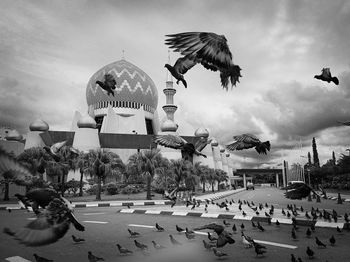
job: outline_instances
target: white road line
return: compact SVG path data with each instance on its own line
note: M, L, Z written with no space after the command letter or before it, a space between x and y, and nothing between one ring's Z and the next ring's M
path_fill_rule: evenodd
M148 210L144 213L147 214L160 214L161 212L161 210Z
M175 211L175 213L174 211L172 215L177 216L186 216L188 212L179 211Z
M299 247L296 246L284 244L273 242L258 240L254 239L255 242L262 244L270 245L280 247L292 249L295 249Z
M5 259L6 261L15 262L31 262L31 261L26 259L19 256L15 256L13 257L9 257Z
M135 227L150 228L155 228L155 226L144 225L132 224L127 225L131 227Z
M317 221L315 225L315 227L329 227L336 228L338 225L341 229L342 228L344 227L344 223L327 222L325 221Z
M106 224L109 222L99 221L83 221L81 222L88 223L102 224Z
M37 218L35 217L29 217L31 218L27 218L27 220L35 220Z
M204 235L206 235L207 237L208 233L209 232L206 232L194 231L195 234Z
M122 209L121 208L120 213L132 213L136 210L132 209Z
M100 213L85 213L82 215L95 215L106 214L102 212Z

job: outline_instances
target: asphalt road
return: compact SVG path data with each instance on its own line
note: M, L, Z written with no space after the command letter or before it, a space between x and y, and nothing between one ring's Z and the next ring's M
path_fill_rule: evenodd
M217 259L212 252L203 250L202 239L208 240L205 235L198 235L195 241L186 240L184 233L176 233L175 225L191 228L213 222L222 223L222 219L215 219L153 215L125 214L117 213L119 208L100 208L93 208L75 209L76 216L86 227L86 232L78 232L73 228L58 242L47 246L34 248L21 245L10 237L4 234L0 234L0 260L11 257L18 256L33 261L33 252L55 261L88 261L86 252L91 251L96 255L102 257L107 261L137 261L141 259L145 261L212 261ZM307 238L305 234L306 228L300 226L297 232L298 240L292 240L290 236L291 225L276 226L263 223L266 231L260 232L252 227L250 221L229 221L236 223L237 227L243 222L246 228L245 234L254 238L254 239L295 246L295 249L288 248L271 245L267 245L267 254L257 257L253 249L245 249L241 241L240 233L232 235L236 242L232 245L228 245L221 249L229 255L227 261L290 261L290 253L301 257L304 262L308 260L305 250L308 244L315 252L315 257L312 261L348 261L349 257L348 244L350 240L350 232L337 233L335 229L317 228L311 239ZM15 210L10 213L3 210L0 214L0 224L13 228L24 226L34 215L21 210ZM146 256L141 252L135 250L134 239L130 237L127 228L138 231L142 235L136 239L149 246L150 256ZM323 241L328 244L328 240L333 233L337 241L334 247L328 246L324 249L316 247L314 236L318 236ZM125 257L120 255L116 247L116 243L134 251L134 255ZM168 248L160 252L156 252L151 244L152 239ZM129 225L155 226L156 221L165 228L166 232L158 232L153 228L134 226ZM71 238L71 233L84 238L87 242L80 244L74 244ZM169 238L170 233L183 245L175 247L171 245ZM231 231L231 227L227 227L228 231Z

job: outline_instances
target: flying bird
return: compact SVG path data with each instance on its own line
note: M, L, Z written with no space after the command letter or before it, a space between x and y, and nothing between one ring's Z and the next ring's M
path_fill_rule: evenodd
M58 142L52 145L50 146L52 147L45 146L43 147L46 152L55 160L53 161L59 162L60 160L60 155L59 157L58 153L63 146L66 145L67 141L61 141L63 142Z
M183 75L191 68L198 63L199 63L207 69L213 71L219 71L222 86L227 90L230 81L232 86L236 86L236 84L239 80L241 68L233 63L232 58L232 54L227 44L227 39L222 35L218 35L214 33L206 32L186 32L182 33L166 35L168 37L165 42L172 49L176 52L180 52L184 57L178 58L181 59L177 61L171 71L169 70L178 81L182 81Z
M38 255L35 253L33 255L36 261L37 262L53 262L53 260L45 258L46 257L42 257Z
M339 81L337 77L332 77L330 70L330 68L323 68L322 71L321 75L315 75L314 78L324 81L329 83L332 82L337 85L339 85Z
M194 154L200 156L207 157L199 151L198 151L194 144L188 142L184 139L177 135L167 134L165 135L158 135L154 136L154 143L167 147L179 150L181 150L182 158L189 161L193 164L193 156Z
M54 198L48 205L43 213L38 215L36 219L30 222L24 227L20 229L15 232L5 226L4 233L12 236L22 244L29 246L41 246L50 244L56 242L65 235L68 230L71 223L73 224L76 229L80 231L84 231L85 229L77 220L73 214L71 209L68 207L66 202L59 198Z
M267 151L270 151L270 141L262 142L255 136L251 134L245 134L241 135L237 135L232 138L236 141L225 146L230 151L241 150L246 149L255 148L259 155L260 154L267 154Z
M187 83L183 75L190 69L198 63L196 61L191 59L187 56L184 57L182 57L178 58L173 67L169 64L165 64L165 66L172 75L177 81L176 82L178 85L181 80L186 89L187 87Z
M114 97L114 90L116 89L116 85L117 83L113 75L109 74L105 74L104 77L104 82L100 81L96 81L96 85L97 83L103 90L107 91L107 95L113 95Z

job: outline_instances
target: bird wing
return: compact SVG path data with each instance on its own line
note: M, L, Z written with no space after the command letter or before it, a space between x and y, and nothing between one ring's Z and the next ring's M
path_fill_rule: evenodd
M176 149L180 149L188 142L179 136L168 134L166 135L156 135L154 138L154 143L159 144L163 146Z
M330 68L323 68L322 71L322 75L326 78L330 78L331 77Z
M20 184L27 185L31 183L33 176L28 169L23 166L17 161L15 159L4 152L0 151L0 179L2 180L1 178L15 182L16 184Z
M190 69L198 63L193 59L190 58L190 56L185 56L177 59L176 63L174 65L175 70L181 74L184 74Z
M232 137L237 141L238 141L251 144L258 143L261 141L254 135L250 134L241 134L243 135L239 135Z
M202 137L196 141L195 145L194 145L196 150L200 152L206 147L206 145L210 144L212 140L212 138L209 139L207 138Z
M215 66L227 68L232 64L232 55L227 44L227 39L222 35L218 35L214 33L204 32L187 32L183 33L165 35L169 38L164 42L177 52L179 52L183 55L192 55L208 64L217 65Z
M228 149L230 151L240 150L247 149L254 147L254 145L252 144L246 143L243 141L237 141L226 145L226 149Z
M105 83L109 88L110 88L114 90L116 88L115 86L117 83L115 79L112 74L106 74L104 75Z
M11 235L22 244L29 246L41 246L53 243L57 241L65 235L69 228L70 222L70 217L71 211L67 208L65 203L61 199L55 198L50 203L45 210L45 212L37 217L36 219L30 222L24 227L20 229L16 232L12 232L7 228L7 233L11 232Z
M63 142L58 142L52 145L50 149L51 149L52 153L57 154L60 149L68 142L66 141L61 141Z

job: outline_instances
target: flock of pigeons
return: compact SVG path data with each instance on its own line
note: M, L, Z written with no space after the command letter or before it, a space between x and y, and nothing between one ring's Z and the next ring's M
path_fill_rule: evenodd
M229 47L225 36L210 32L186 32L182 33L166 35L165 44L175 51L180 53L182 57L178 58L173 66L169 64L164 65L177 81L178 85L180 81L187 89L187 83L184 76L188 71L197 64L201 64L205 69L220 73L221 86L227 90L230 81L232 86L236 86L236 84L242 76L240 72L241 68L233 63L233 57ZM114 95L114 91L116 87L117 83L113 76L108 73L104 75L104 81L95 81L99 86L107 92L107 95ZM338 78L331 75L330 68L323 68L321 75L315 75L314 78L330 83L331 82L337 85L339 84Z

